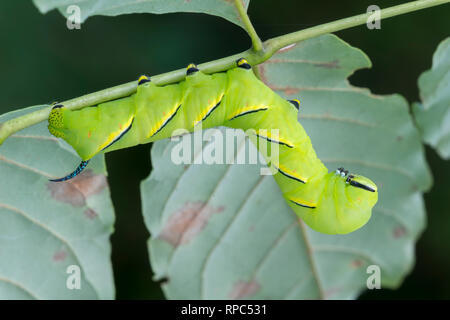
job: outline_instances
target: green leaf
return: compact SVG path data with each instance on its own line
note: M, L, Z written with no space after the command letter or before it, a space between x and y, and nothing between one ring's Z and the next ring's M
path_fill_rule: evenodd
M370 66L369 60L360 50L353 48L333 35L324 35L283 50L258 68L264 81L286 98L301 98L300 120L309 134L319 156L332 171L340 166L372 178L379 186L379 201L368 224L361 229L348 235L326 235L315 232L299 221L283 199L272 176L260 176L258 165L175 165L171 160L171 153L177 142L161 141L154 144L152 152L153 173L141 185L145 221L151 235L148 245L155 278L163 281L163 290L169 299L218 299L241 298L269 299L354 298L366 287L368 265L378 265L381 269L381 287L396 288L412 267L414 260L414 245L425 224L424 207L422 192L430 187L431 180L419 135L412 123L405 99L398 95L375 96L367 90L351 86L346 78L357 69Z
M0 246L0 299L114 299L114 286L110 256L111 251L109 238L113 230L114 214L105 175L106 171L103 157L96 157L84 173L72 180L64 183L48 182L49 178L60 177L73 170L80 160L69 146L49 134L45 123L41 123L11 136L0 148ZM68 277L67 268L72 265L79 266L81 273L81 288L69 290L66 285ZM40 106L9 113L0 117L0 122L37 110Z
M419 77L418 84L422 103L417 103L413 105L413 111L418 125L422 133L424 141L435 148L442 158L446 159L450 159L450 37L440 43L433 57L433 61L431 70L426 71Z
M159 14L181 12L204 13L221 17L244 28L243 24L233 1L227 0L210 0L206 1L202 0L144 0L139 1L133 0L33 0L34 4L38 7L41 12L44 13L56 8L66 17L72 14L67 12L67 8L71 5L77 5L81 10L81 21L84 22L88 17L96 15L117 16L117 15L135 13L150 13ZM242 0L245 8L248 7L250 0Z

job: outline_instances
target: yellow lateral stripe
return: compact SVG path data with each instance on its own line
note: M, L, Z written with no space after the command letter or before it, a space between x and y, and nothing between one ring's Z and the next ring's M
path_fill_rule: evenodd
M100 151L108 145L115 139L121 135L124 131L128 129L128 128L131 124L134 118L132 115L123 128L113 132L108 136L106 141L97 149L96 153Z
M152 136L157 132L164 126L167 124L167 123L177 111L179 106L178 103L170 110L170 113L166 114L161 120L156 123L150 131L150 132L147 138L151 137Z
M201 122L211 111L222 99L224 95L224 93L222 93L218 99L214 100L214 103L213 103L203 110L198 116L194 122L194 126Z
M278 140L272 138L272 135L271 135L269 130L256 130L257 135L264 138L272 140L273 142L277 142L282 143L288 146L289 147L293 148L294 146L291 142L283 138L279 137L278 136ZM262 134L261 131L265 131L268 133L266 134Z
M298 205L309 208L316 208L317 204L313 203L309 201L297 198L290 198L288 199Z
M250 111L254 111L262 109L268 109L268 107L264 105L260 106L252 106L244 107L239 109L234 113L230 116L230 120L231 119L239 115L240 114Z
M286 169L286 167L281 165L280 164L278 168L286 174L292 177L302 181L305 183L309 180L288 169Z

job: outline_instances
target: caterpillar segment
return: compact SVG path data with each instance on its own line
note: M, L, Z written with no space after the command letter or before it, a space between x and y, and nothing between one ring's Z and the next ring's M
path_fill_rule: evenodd
M363 226L370 219L372 207L377 203L378 194L376 185L369 179L349 172L342 168L330 172L318 158L304 129L296 118L301 105L299 100L285 100L275 93L255 76L249 63L244 59L236 60L236 67L225 72L208 75L202 73L193 63L186 68L186 78L181 83L157 87L148 76L141 76L138 80L137 92L129 97L104 103L77 111L72 111L59 104L54 106L49 117L49 131L55 136L64 139L76 150L83 162L75 171L63 178L52 181L66 181L78 175L86 166L89 159L98 154L170 137L176 130L183 129L193 132L199 125L203 129L219 126L225 126L253 132L250 136L274 171L274 176L288 204L299 217L314 230L329 234L343 234L351 232ZM278 158L273 157L269 152L275 145L278 149Z

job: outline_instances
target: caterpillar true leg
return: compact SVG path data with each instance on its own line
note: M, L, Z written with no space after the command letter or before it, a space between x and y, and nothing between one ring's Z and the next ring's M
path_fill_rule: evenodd
M345 168L341 167L336 170L336 174L341 176L344 177L348 175L349 171L344 169Z

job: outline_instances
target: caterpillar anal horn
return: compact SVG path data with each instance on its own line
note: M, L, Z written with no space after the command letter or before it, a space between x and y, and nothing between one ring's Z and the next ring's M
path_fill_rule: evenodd
M86 167L89 162L89 160L85 160L87 161L81 161L81 163L79 165L73 172L62 178L56 179L49 179L49 181L56 182L60 182L69 180L75 177L81 173Z

